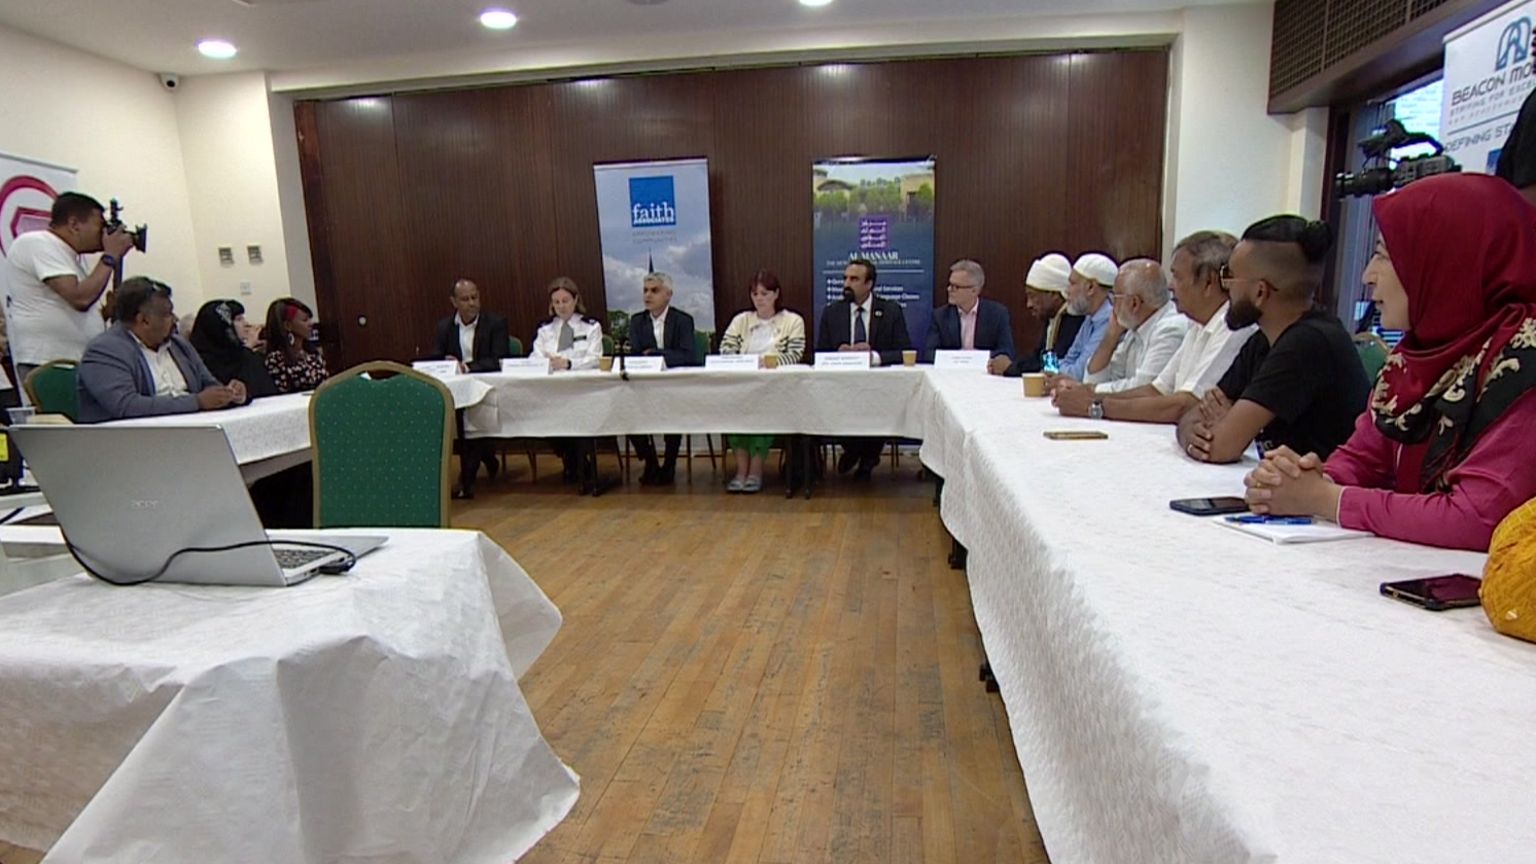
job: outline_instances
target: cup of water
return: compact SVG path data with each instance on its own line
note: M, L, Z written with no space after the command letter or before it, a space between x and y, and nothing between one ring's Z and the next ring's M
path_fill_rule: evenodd
M10 425L14 426L25 425L31 423L36 413L36 408L29 406L7 408Z

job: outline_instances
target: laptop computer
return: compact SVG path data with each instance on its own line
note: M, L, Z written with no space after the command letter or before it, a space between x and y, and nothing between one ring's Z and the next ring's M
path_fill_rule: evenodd
M160 427L66 426L25 426L9 430L50 505L75 558L86 568L107 581L125 583L151 581L196 584L282 587L297 584L322 571L342 567L386 542L383 536L269 534L263 529L224 431L216 426Z

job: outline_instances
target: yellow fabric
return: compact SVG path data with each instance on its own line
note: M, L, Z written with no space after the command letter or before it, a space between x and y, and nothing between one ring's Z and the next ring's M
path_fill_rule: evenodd
M1481 591L1482 606L1495 630L1505 635L1536 643L1536 499L1513 511L1499 526L1493 536Z

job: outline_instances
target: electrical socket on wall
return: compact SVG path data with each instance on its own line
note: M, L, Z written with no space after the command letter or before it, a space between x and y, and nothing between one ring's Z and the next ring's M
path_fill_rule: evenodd
M239 282L239 291L242 296L249 296L253 293L252 283L247 281Z

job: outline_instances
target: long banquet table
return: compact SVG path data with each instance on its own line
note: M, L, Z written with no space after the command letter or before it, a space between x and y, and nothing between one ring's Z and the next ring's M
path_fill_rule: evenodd
M1172 498L1236 493L1247 466L1196 465L1178 453L1169 428L1059 418L1044 400L1023 398L1019 382L971 372L894 368L855 372L786 368L756 373L692 370L630 375L579 373L536 378L477 375L489 390L466 411L472 436L556 436L715 432L889 435L922 439L922 462L945 479L940 512L946 528L970 549L968 575L976 618L999 685L1041 833L1056 862L1239 861L1456 862L1532 859L1536 820L1527 790L1536 762L1529 722L1536 714L1536 647L1497 636L1476 609L1431 615L1381 598L1375 588L1382 581L1455 572L1480 573L1484 556L1372 539L1278 547L1167 509ZM1106 429L1107 441L1048 441L1043 431L1078 428ZM257 453L233 427L244 419L225 415L237 455Z

